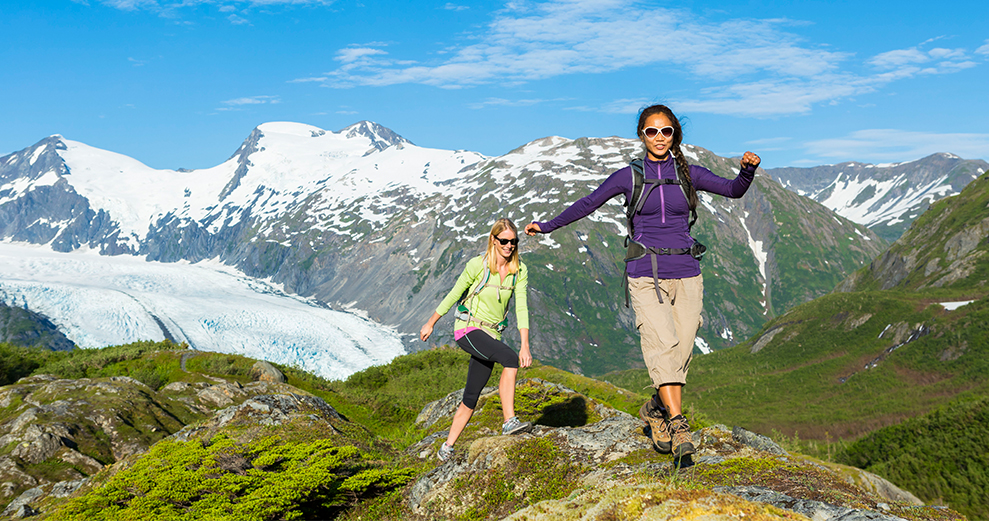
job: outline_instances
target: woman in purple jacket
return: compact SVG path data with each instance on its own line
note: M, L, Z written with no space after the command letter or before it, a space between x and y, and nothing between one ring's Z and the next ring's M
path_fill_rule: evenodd
M642 171L646 182L642 189L641 201L632 218L633 241L645 247L645 256L626 260L627 280L645 364L656 391L655 396L640 408L640 416L649 424L654 444L659 452L672 452L676 460L695 452L688 423L682 412L681 399L697 330L701 324L703 285L696 242L690 235L690 215L698 205L697 191L701 190L731 198L743 197L761 160L755 153L747 152L742 156L739 175L733 180L721 178L705 168L689 164L680 148L682 137L681 125L671 110L663 105L654 105L641 110L636 133L646 150ZM631 166L613 173L593 192L575 203L549 222L533 222L524 227L527 234L548 233L589 215L614 196L624 194L629 199L634 187Z

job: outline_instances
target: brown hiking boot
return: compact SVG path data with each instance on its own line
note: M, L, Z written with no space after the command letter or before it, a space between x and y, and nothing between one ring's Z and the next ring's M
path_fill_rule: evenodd
M681 415L677 415L670 420L669 424L672 437L672 450L675 460L682 459L684 456L695 453L695 448L693 444L689 425L686 419Z
M658 452L665 454L670 454L672 446L672 438L670 432L669 423L663 414L663 410L658 406L654 397L643 404L639 411L640 418L648 425L654 446Z

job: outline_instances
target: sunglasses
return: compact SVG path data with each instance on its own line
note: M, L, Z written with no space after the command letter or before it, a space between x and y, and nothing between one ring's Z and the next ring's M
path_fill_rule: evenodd
M493 235L493 239L497 240L502 246L509 244L513 245L513 246L517 245L519 241L517 237L516 238L508 239L503 239L499 237Z
M644 128L642 132L647 138L652 139L656 137L660 133L666 138L672 137L675 131L674 127L670 126L666 126L661 128L652 127L648 127Z

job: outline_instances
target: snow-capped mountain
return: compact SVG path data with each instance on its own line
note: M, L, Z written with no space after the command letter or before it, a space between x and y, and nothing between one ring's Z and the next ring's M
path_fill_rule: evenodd
M989 169L989 163L982 160L966 160L950 153L938 153L915 161L876 165L850 162L806 168L778 168L766 170L768 174L788 189L817 201L849 220L866 226L888 241L894 241L908 228L910 223L936 201L958 193L970 182Z
M494 159L469 152L420 148L378 124L362 122L333 133L298 123L267 123L256 128L229 160L213 168L191 171L155 170L127 157L55 136L0 159L0 239L46 245L61 253L86 248L105 254L135 254L152 261L212 261L235 267L247 276L270 280L289 293L312 297L337 309L362 309L373 320L402 332L408 349L423 348L414 335L451 286L468 258L481 252L490 223L503 215L521 224L554 216L642 152L638 141L616 138L543 138ZM706 307L698 348L705 350L734 344L756 331L768 317L831 290L835 283L882 251L886 243L863 227L837 216L817 203L787 191L760 173L749 192L741 201L705 195L695 233L710 249L704 263ZM547 236L521 239L520 250L530 269L530 309L535 356L572 370L594 373L626 368L641 360L630 311L624 308L621 290L624 214L620 201L612 201L590 217ZM737 163L688 144L684 149L690 160L728 178L737 174ZM435 340L452 342L448 323L440 322Z

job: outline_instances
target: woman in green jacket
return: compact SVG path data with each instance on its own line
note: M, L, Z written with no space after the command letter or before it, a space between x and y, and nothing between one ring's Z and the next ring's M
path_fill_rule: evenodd
M530 429L532 423L519 421L514 412L514 388L518 368L530 366L532 359L529 348L527 298L527 267L519 260L517 227L509 219L501 218L491 228L486 253L470 260L453 288L420 331L420 340L427 341L437 321L465 295L466 299L458 309L454 330L454 337L459 346L470 355L467 380L462 401L457 410L447 439L436 454L444 462L452 456L454 444L472 416L481 392L491 375L495 362L503 366L499 387L504 420L501 433L505 435L520 433ZM518 354L500 340L513 291L515 295L517 321L521 338L521 347Z

